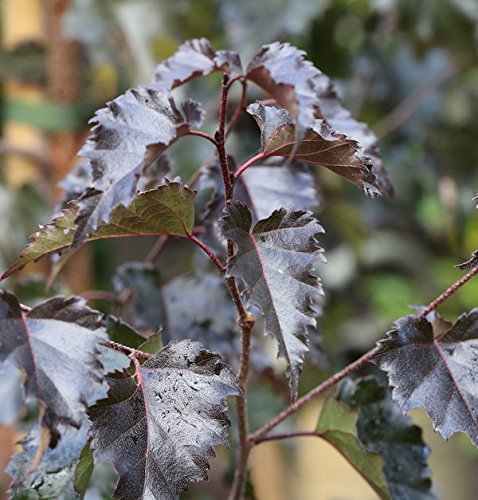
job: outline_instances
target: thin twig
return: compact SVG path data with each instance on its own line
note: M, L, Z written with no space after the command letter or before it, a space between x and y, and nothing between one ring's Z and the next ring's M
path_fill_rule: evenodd
M270 441L274 441L293 438L300 437L322 437L317 432L313 431L296 431L294 432L282 433L278 433L265 436L261 438L255 443L256 445L265 442Z
M234 174L234 178L236 179L248 168L253 164L260 160L269 156L267 153L261 152L251 158L238 168Z
M262 427L249 437L249 442L251 446L259 442L263 441L268 432L284 420L297 411L310 401L338 383L341 380L354 371L360 368L372 359L376 348L373 348L361 357L338 372L310 391ZM474 276L478 273L478 266L477 266L452 285L438 297L425 309L421 312L420 316L425 317L456 292L462 286Z
M144 259L146 263L152 264L156 261L167 242L169 238L169 235L161 235L156 241L154 245L149 252L145 259Z
M186 135L195 136L201 137L209 141L214 145L217 146L217 142L216 139L212 136L208 134L198 130L189 130Z
M246 79L241 81L242 87L241 95L239 101L239 102L236 108L232 117L225 133L225 138L227 138L234 129L243 112L246 100L247 94L247 83ZM230 86L230 81L228 85Z
M465 275L457 281L438 297L425 309L421 312L420 316L425 317L431 312L437 308L440 304L446 300L451 296L468 281L474 276L478 273L478 266L471 270Z
M225 274L225 270L226 271L224 267L219 260L216 254L205 244L195 236L193 235L189 235L188 238L190 240L200 247L208 256L211 260L216 266L221 273L221 274Z
M252 446L261 440L271 430L287 418L296 412L305 405L312 400L335 385L344 378L354 371L360 368L370 361L375 351L375 347L355 361L344 368L307 393L254 433L249 438L249 443Z
M123 353L127 355L132 358L147 360L151 358L151 354L140 351L133 348L128 347L116 342L112 341L108 341L106 342L102 342L99 344L106 347Z

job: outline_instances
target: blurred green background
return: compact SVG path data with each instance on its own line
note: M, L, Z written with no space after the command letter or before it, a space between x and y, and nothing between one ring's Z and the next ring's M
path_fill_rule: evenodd
M318 216L327 233L322 239L329 264L319 267L326 291L323 317L319 324L330 369L339 368L370 348L400 316L413 312L408 306L427 304L464 273L454 267L478 248L478 216L472 199L478 187L478 1L470 0L154 0L2 0L2 47L0 53L0 269L14 260L38 225L47 222L61 196L56 183L74 166L74 154L87 133L87 121L99 107L134 84L151 80L156 62L171 55L184 40L202 36L209 38L216 49L227 48L240 52L244 65L262 44L276 40L287 41L303 49L318 68L332 77L346 105L356 117L368 123L379 136L382 154L396 192L394 198L368 199L358 190L331 173L319 171L317 183L321 201ZM375 494L327 449L314 444L261 445L254 457L252 478L258 499L371 499ZM430 461L438 498L476 499L478 453L459 435L446 444L434 435L429 421L417 412L432 450ZM111 277L116 265L127 260L144 258L151 242L121 244L106 242L92 244L58 277L51 293L93 289L112 290ZM50 265L40 264L9 279L3 286L18 293L25 303L46 295L45 278ZM174 147L175 173L186 179L210 150L192 140L185 147ZM211 120L204 126L213 130L217 103L217 78L213 76L192 84L184 91L203 102ZM439 309L443 315L452 320L478 304L478 285L472 281ZM259 146L254 120L245 118L239 124L237 138L232 140L232 151L245 157ZM252 413L262 422L282 405L276 396L252 390ZM309 367L302 378L302 391L316 384L324 371ZM221 498L220 486L208 486L193 492L191 498ZM313 475L311 464L320 471L322 462L338 464L332 473ZM4 450L10 450L15 428L3 427ZM314 418L315 407L300 419ZM166 266L166 257L158 262L160 270ZM168 262L166 275L175 273Z

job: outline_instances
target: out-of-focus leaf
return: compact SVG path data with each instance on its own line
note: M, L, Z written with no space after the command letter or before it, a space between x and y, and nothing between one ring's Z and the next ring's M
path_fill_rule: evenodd
M382 499L391 499L390 493L384 471L384 463L379 454L368 451L362 444L357 435L357 415L344 404L334 399L328 399L322 408L316 430L319 435L335 447L364 478Z
M277 163L277 159L271 158L248 169L237 179L235 186L235 198L247 204L253 215L255 221L268 217L275 210L281 207L300 209L311 209L317 207L319 203L315 186L315 179L309 167L296 161L284 165ZM224 204L224 188L219 164L216 158L202 168L202 173L198 185L199 190L209 191L209 198L203 213L203 219L212 221L221 216ZM235 165L232 159L231 164Z
M231 362L238 354L240 336L238 332L236 322L237 314L222 277L212 274L199 272L192 274L178 277L165 285L162 292L165 303L167 321L164 335L166 340L180 340L188 338L198 341L219 353L227 362Z
M242 68L238 54L230 51L215 51L208 40L204 38L200 38L187 41L181 45L176 53L172 56L158 65L155 71L155 81L161 89L170 90L187 82L199 76L206 75L214 71L223 70L229 70L234 76L242 74Z
M299 143L297 139L295 126L291 117L287 111L273 106L263 106L260 102L248 106L248 111L255 119L261 130L262 152L269 156L281 156L288 157L293 153L295 159L326 167L358 186L371 196L380 194L380 190L376 182L376 178L372 171L371 163L359 154L360 149L357 142L337 133L322 120L315 120L305 131Z
M22 379L20 371L14 366L6 363L0 373L1 382L0 387L0 425L5 426L11 426L17 421L20 414L24 407L23 397L21 389Z
M129 289L132 294L132 298L128 301L129 321L136 328L143 331L148 330L156 333L163 325L165 314L163 308L163 299L161 291L161 283L159 273L152 264L137 262L131 262L123 265L118 268L113 278L113 282L116 293L121 293L124 289Z
M317 261L324 260L323 251L318 245L316 236L324 231L310 212L300 211L277 210L269 218L259 221L252 230L252 216L246 206L239 202L228 203L226 215L223 220L223 231L225 236L233 241L236 247L236 252L233 258L228 262L227 273L243 281L249 294L249 301L260 308L265 317L265 330L275 338L279 345L278 355L286 359L292 392L296 397L298 386L298 378L302 368L304 354L307 350L307 333L309 328L315 327L316 323L311 305L312 299L323 292L317 277L311 274L311 269Z
M182 110L178 109L170 93L147 86L143 86L129 90L123 95L108 103L106 108L100 109L92 120L92 135L78 153L91 161L92 185L78 200L79 210L76 220L77 227L72 245L76 248L95 231L99 228L101 223L110 221L114 209L120 205L128 207L136 197L139 175L163 153L165 149L189 131L191 125L198 126L204 115L197 102L187 101Z
M13 498L33 500L56 499L62 499L67 500L80 498L80 494L75 489L75 476L80 465L80 457L88 439L89 422L85 418L79 430L62 424L58 429L62 437L55 448L47 448L43 454L42 459L37 467L31 470L31 466L35 458L39 444L39 430L33 430L22 440L23 450L14 455L7 468L7 472L12 478L12 484L9 489Z
M293 162L286 166L262 164L258 163L244 172L237 181L236 188L242 186L245 196L239 198L246 203L255 216L256 221L270 216L273 211L283 207L297 209L312 209L317 207L319 203L315 186L315 178L309 169L298 162Z
M197 342L183 341L170 344L142 365L137 365L136 377L131 377L124 373L111 377L108 397L89 409L89 414L92 421L93 443L95 460L99 462L113 462L120 476L114 495L119 498L157 498L173 500L192 483L207 478L208 459L214 456L213 445L227 445L227 429L229 421L226 415L225 397L238 395L240 391L238 381L218 356L207 351Z
M128 209L121 205L112 211L110 223L103 223L85 241L108 238L141 236L167 234L186 237L191 234L194 222L194 202L195 192L175 182L171 182L160 186L156 189L139 194L132 202ZM31 237L31 241L25 248L18 259L6 270L1 279L4 279L27 264L53 252L58 252L73 245L75 230L75 219L77 215L77 208L64 210L62 215L43 227Z
M68 298L58 297L50 299L36 306L28 313L23 312L15 296L6 292L0 292L0 364L13 363L25 372L25 388L26 396L35 397L41 405L43 412L42 424L53 431L52 441L55 441L57 427L62 423L80 427L86 404L91 404L104 394L102 383L101 365L98 360L98 343L104 341L106 337L102 323L102 314L86 307L85 301L76 297Z
M403 415L399 409L393 402L387 388L372 377L368 377L354 381L348 379L340 386L338 399L357 412L358 416L357 425L357 434L358 438L367 451L378 454L382 459L385 466L384 471L392 499L402 499L431 500L435 498L431 491L430 471L427 466L428 449L423 441L421 429L413 424L410 418Z
M453 327L435 339L432 325L427 319L416 316L407 316L398 320L386 338L377 344L377 349L372 360L388 374L390 384L393 388L393 397L404 413L414 408L424 407L433 420L435 429L446 439L457 432L462 432L470 436L473 443L478 447L478 390L476 384L478 369L478 308L461 316Z

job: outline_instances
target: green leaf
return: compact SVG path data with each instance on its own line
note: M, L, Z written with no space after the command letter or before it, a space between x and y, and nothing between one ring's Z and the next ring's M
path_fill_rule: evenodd
M85 241L109 238L142 236L168 234L185 237L192 233L194 221L194 204L195 192L175 181L137 195L129 207L119 206L112 213L110 223L102 223ZM64 210L62 215L43 227L36 233L32 235L31 240L19 257L5 272L0 279L4 279L27 264L53 252L60 252L72 245L75 231L75 219L77 212L77 208Z
M400 410L393 402L389 391L373 377L368 377L355 381L348 379L340 387L337 399L347 405L358 414L357 427L357 434L358 438L367 451L379 454L385 465L384 471L392 499L399 499L430 500L435 498L431 491L430 473L426 462L429 452L427 447L423 441L421 429L413 424L410 418L403 415Z
M228 204L222 227L225 236L233 241L236 247L236 253L227 265L227 274L243 281L247 288L250 302L260 308L265 318L265 331L276 339L279 345L278 355L286 359L293 397L297 396L298 380L307 346L309 329L316 327L315 312L310 306L314 298L323 292L318 278L310 272L318 261L325 260L315 237L324 230L309 211L276 210L269 218L259 221L252 230L252 217L247 207L239 202L233 202Z
M383 499L391 499L390 493L384 471L384 463L381 457L376 453L367 451L357 436L357 414L344 404L334 399L328 399L325 403L320 415L316 430L319 435L335 447L365 479L379 496Z
M93 452L91 448L91 437L86 444L81 452L78 464L76 468L74 484L75 491L76 491L80 494L80 498L83 499L94 469L94 465Z
M295 159L325 167L340 175L356 185L372 196L382 194L372 171L371 163L360 154L360 147L358 143L336 132L323 120L315 120L306 130L298 143L296 128L291 117L287 111L273 106L265 106L260 103L254 103L248 107L248 111L255 119L261 130L262 152L269 156L279 156L288 157L293 153Z

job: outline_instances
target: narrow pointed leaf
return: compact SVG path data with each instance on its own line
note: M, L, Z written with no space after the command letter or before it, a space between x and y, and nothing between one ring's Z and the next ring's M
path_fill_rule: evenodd
M262 151L269 156L280 156L289 157L293 152L295 159L328 168L356 185L372 196L380 193L370 162L359 154L360 148L357 142L337 133L322 120L316 120L305 131L299 143L297 141L295 126L292 119L287 111L273 106L263 106L260 102L248 106L248 111L255 119L261 130Z
M121 499L156 498L173 500L192 483L206 479L209 459L214 456L213 445L227 445L227 430L229 423L226 413L226 397L239 394L239 383L219 357L206 350L197 342L184 341L170 344L142 365L137 367L136 379L124 373L116 375L110 379L110 390L107 398L99 402L89 410L92 425L94 454L96 462L112 462L120 475L114 496Z
M476 383L478 375L478 309L474 309L470 313L462 315L453 327L444 334L435 338L432 324L425 318L414 316L407 316L397 321L385 340L378 343L376 352L372 360L388 374L390 384L393 388L393 397L404 413L414 408L424 407L433 421L435 429L446 439L458 431L469 435L474 445L478 447L478 387Z
M25 395L35 397L43 409L43 424L55 432L60 423L80 427L86 406L104 395L101 365L98 360L98 343L104 341L106 337L102 325L102 315L85 306L84 300L76 297L69 298L55 297L40 304L25 314L15 296L6 292L0 292L0 369L4 362L13 363L25 372Z
M218 70L226 70L231 71L234 76L242 74L242 68L238 54L230 51L215 51L208 40L204 38L190 40L181 45L177 52L157 66L155 72L155 82L161 88L167 90L173 89L197 77L205 75Z
M338 399L349 407L358 418L356 424L356 435L363 447L370 453L376 454L381 458L388 487L392 499L400 499L431 500L435 498L431 490L430 470L427 466L427 461L429 450L423 441L421 429L415 425L409 417L404 416L400 410L393 402L388 388L373 377L367 377L353 381L348 379L340 386ZM370 483L372 476L364 476ZM384 495L382 498L391 498Z
M195 192L175 182L171 182L160 186L156 189L139 194L133 201L129 207L118 206L113 212L109 223L102 223L99 228L90 235L86 241L92 241L98 239L168 234L186 237L191 234L194 222L194 204ZM53 252L59 252L71 246L73 242L75 227L75 219L78 212L77 207L63 211L63 215L55 219L51 223L44 226L36 233L32 235L30 242L22 252L19 258L6 270L1 279L5 278L25 265Z
M102 222L109 222L114 209L120 205L128 207L136 196L140 174L158 158L166 148L189 131L191 125L197 126L198 117L201 113L198 104L189 100L182 113L177 107L170 93L147 86L143 86L129 90L123 95L108 103L106 108L100 109L93 120L92 136L88 139L79 154L88 158L91 163L92 185L78 201L79 211L76 220L77 228L72 246L77 247L97 229Z
M265 330L275 338L279 345L278 355L286 359L293 396L297 396L298 380L307 346L308 329L316 325L311 306L311 300L323 291L318 278L311 273L312 267L319 261L324 259L321 248L317 244L316 236L324 231L310 212L300 211L277 210L269 218L259 221L252 230L252 215L244 204L237 202L228 204L227 213L223 220L223 231L225 236L233 241L237 250L233 258L228 262L227 273L242 280L248 289L250 302L260 308L265 317Z
M357 415L344 404L334 399L328 399L325 403L322 409L316 429L316 432L338 450L364 478L382 499L391 499L390 493L384 471L384 463L379 454L368 451L362 444L357 435Z

